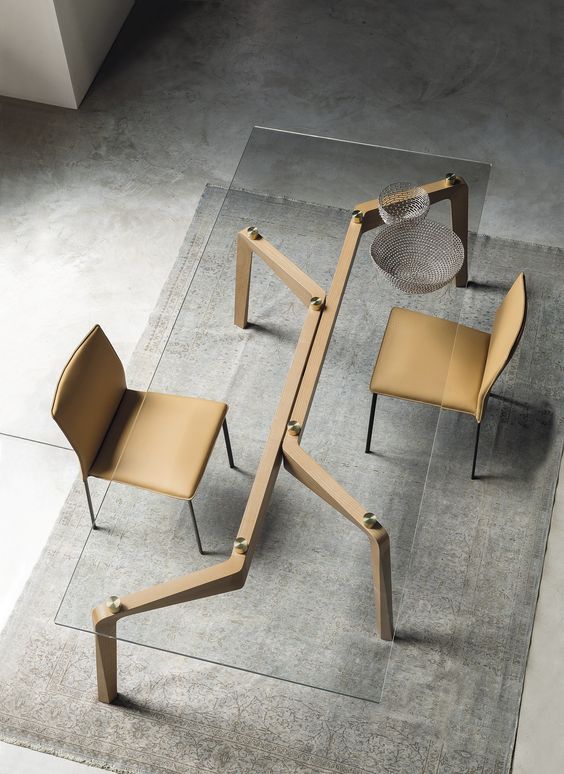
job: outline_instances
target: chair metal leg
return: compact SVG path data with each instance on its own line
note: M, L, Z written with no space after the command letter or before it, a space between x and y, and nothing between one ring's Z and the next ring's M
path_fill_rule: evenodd
M92 524L92 529L94 530L98 529L95 520L95 516L92 503L91 496L87 480L84 480L84 484L86 493L87 500L89 508L90 516Z
M222 426L225 442L229 463L230 468L235 468L232 452L229 434L226 420L224 419Z
M367 436L365 452L370 453L371 440L374 421L377 397L377 393L373 393L372 398Z
M198 528L193 506L192 501L188 500L189 507L193 524L195 534L197 542L199 553L204 556L204 551L203 551L201 542Z
M477 457L480 429L481 426L480 423L477 423L477 427L475 441L472 469L471 479L474 480L478 477L475 474L475 470Z

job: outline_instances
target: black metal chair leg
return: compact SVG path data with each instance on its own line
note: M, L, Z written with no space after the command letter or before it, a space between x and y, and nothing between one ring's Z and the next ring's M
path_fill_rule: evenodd
M373 426L374 422L376 405L377 397L377 393L373 393L372 398L369 421L367 437L366 444L365 453L370 453L370 449L371 443Z
M195 534L197 542L199 553L204 556L204 551L203 551L201 542L198 528L193 506L192 501L188 500L189 507L193 524Z
M229 463L230 468L235 468L232 452L229 434L226 420L224 419L222 427L224 436L225 442Z
M480 429L481 426L480 423L477 423L477 429L476 433L474 450L473 459L471 479L474 480L478 477L475 474L475 470L477 457Z
M83 481L85 487L86 495L87 500L92 524L92 529L94 530L98 529L95 520L95 516L92 503L91 496L87 480Z

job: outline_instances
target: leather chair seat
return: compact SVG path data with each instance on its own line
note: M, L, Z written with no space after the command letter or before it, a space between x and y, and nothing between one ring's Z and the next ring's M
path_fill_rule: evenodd
M490 334L447 320L402 308L394 307L391 311L369 388L372 392L440 406L477 416L478 399L487 359L490 340Z
M194 497L228 408L225 403L204 399L126 389L89 473L93 476L141 487L178 498L190 500Z

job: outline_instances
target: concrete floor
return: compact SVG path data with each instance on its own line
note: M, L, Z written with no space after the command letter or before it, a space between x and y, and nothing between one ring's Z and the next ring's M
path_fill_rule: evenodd
M3 289L0 317L0 510L9 516L10 537L0 555L0 617L8 614L55 520L76 469L75 459L66 443L48 415L52 394L60 370L78 338L95 322L101 322L126 360L142 331L179 248L205 183L229 181L253 123L494 163L482 227L485 233L559 246L564 245L562 102L564 7L560 2L482 1L466 4L433 0L417 6L407 0L362 3L237 0L191 2L139 0L81 108L73 111L8 100L0 102L0 273ZM527 675L514 768L516 774L563 772L564 746L556 719L564 716L564 632L561 603L564 580L559 558L564 550L564 500L561 496L555 511ZM0 744L0 772L81 772L84 767Z

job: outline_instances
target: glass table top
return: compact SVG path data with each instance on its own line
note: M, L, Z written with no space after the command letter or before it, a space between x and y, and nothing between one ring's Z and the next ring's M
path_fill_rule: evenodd
M123 596L225 561L230 555L303 323L304 306L260 259L253 260L248 327L244 330L233 325L237 232L251 225L325 289L329 288L354 206L375 197L387 184L404 179L421 185L443 179L449 171L465 179L469 192L469 231L477 234L490 172L489 164L254 127L229 188L207 188L200 204L186 250L174 269L155 314L127 372L129 388L225 401L236 469L229 469L223 438L219 436L193 502L205 554L198 553L187 502L120 483L91 479L98 529L90 531L56 615L57 624L93 633L92 609L111 595ZM374 701L380 700L393 643L377 637L369 544L362 533L281 467L246 581L242 589L127 617L118 622L118 639L276 678ZM441 409L389 398L378 400L370 455L364 452L371 401L370 378L391 307L401 306L458 321L468 305L467 291L452 285L429 295L405 296L378 274L370 255L371 231L362 237L302 439L302 447L377 518L390 533L394 616L401 616L401 595L409 576L415 530L426 509L426 492L435 467L446 464L441 449ZM449 203L433 204L429 217L450 225ZM469 416L467 437L460 443L470 469L474 428ZM469 274L472 279L473 239L469 239ZM119 458L113 476L119 478Z

